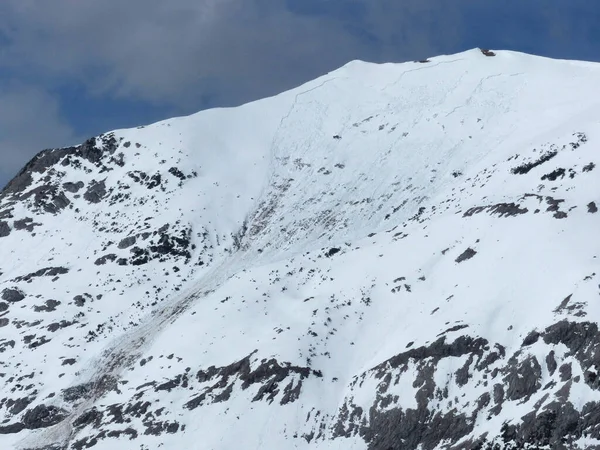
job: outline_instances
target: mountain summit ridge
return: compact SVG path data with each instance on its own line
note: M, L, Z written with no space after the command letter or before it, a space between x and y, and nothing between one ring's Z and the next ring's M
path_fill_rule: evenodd
M5 448L30 449L192 448L443 449L600 448L598 430L600 342L598 335L598 246L594 243L600 182L597 178L600 100L594 99L600 64L551 60L508 51L483 52L477 49L418 62L376 65L356 61L291 91L235 108L214 109L137 128L106 133L76 146L39 153L0 193L0 376L2 380L0 442Z

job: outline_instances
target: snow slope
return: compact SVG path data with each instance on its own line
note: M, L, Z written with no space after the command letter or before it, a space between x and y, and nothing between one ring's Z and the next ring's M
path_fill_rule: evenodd
M356 61L296 89L237 108L212 110L143 127L107 133L74 148L48 150L35 157L0 194L0 419L0 447L20 449L155 449L388 449L600 448L600 371L598 230L600 113L599 64L551 60L503 50L490 57L477 49L415 63L375 65Z

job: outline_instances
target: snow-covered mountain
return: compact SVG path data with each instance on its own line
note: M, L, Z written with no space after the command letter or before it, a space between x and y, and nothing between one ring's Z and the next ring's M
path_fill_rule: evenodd
M289 92L236 108L211 110L134 129L114 131L86 141L82 146L42 151L0 192L0 449L375 449L379 450L484 449L600 449L600 260L598 203L600 199L600 64L551 60L513 52L475 50L413 63L379 65L355 62Z

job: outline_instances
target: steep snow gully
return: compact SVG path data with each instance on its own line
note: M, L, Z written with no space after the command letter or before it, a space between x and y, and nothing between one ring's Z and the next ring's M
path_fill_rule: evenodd
M0 194L0 448L47 450L188 448L199 449L370 449L393 450L600 449L600 371L598 226L600 105L598 97L599 64L552 60L513 52L476 50L409 63L376 65L356 61L296 89L236 108L215 109L138 128L105 133L78 146L41 151Z

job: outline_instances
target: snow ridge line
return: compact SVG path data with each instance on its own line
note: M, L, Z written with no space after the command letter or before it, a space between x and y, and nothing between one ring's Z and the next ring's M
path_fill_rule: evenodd
M410 73L434 68L441 65L446 64L451 64L457 62L464 61L464 57L452 60L448 61L442 61L434 64L424 63L428 64L423 67L419 67L414 69L407 70L401 73L399 77L393 82L386 85L379 90L383 92L396 85L401 81L406 74Z

